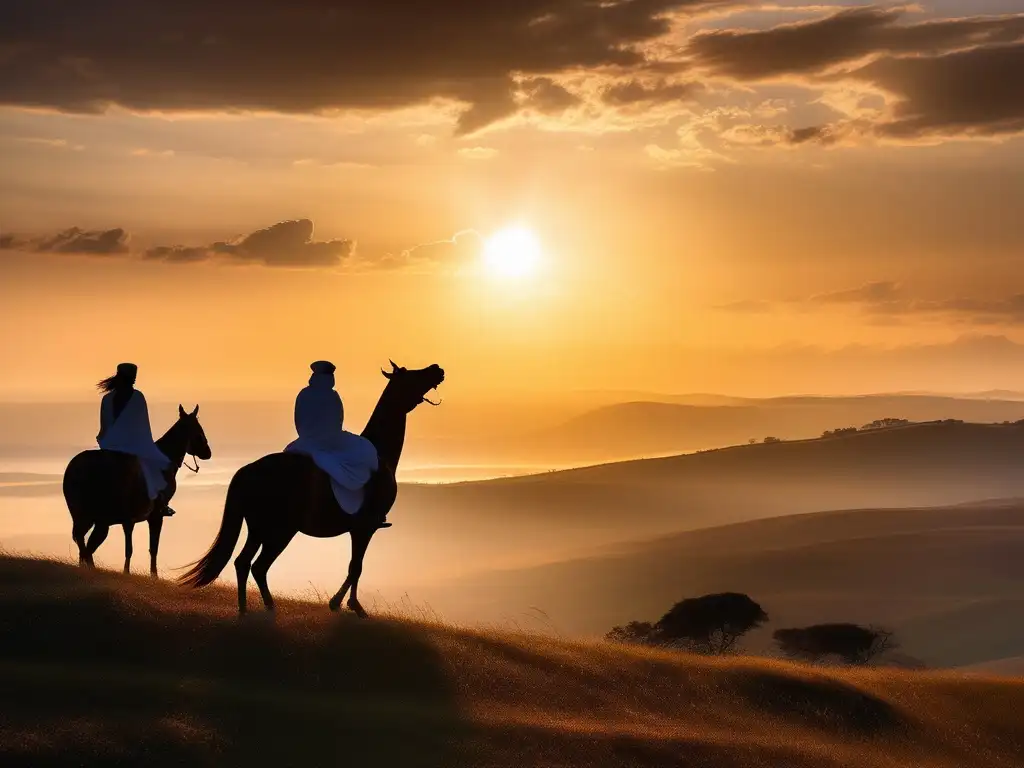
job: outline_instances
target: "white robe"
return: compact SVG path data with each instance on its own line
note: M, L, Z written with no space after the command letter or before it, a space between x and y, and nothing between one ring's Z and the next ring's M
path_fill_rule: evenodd
M142 393L135 389L116 420L113 415L114 393L107 393L101 401L101 425L106 425L106 429L97 441L101 449L122 452L138 457L146 483L149 497L152 501L167 484L163 472L170 465L170 461L153 441L147 404Z
M343 430L343 406L339 395L333 388L333 376L329 374L314 374L310 379L310 384L298 394L295 405L295 423L298 439L289 444L284 451L309 455L316 465L330 476L335 497L344 511L350 514L358 512L363 502L365 485L378 467L378 455L372 443L361 436Z

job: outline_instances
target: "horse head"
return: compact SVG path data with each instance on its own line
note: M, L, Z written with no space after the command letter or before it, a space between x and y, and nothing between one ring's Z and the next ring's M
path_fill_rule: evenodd
M179 403L179 423L185 431L186 441L185 453L191 455L201 460L208 460L213 456L204 431L198 419L199 407L198 403L192 412L187 412Z
M388 388L404 412L409 413L422 403L426 402L431 405L438 405L439 401L435 403L427 398L427 394L432 390L437 388L444 380L445 376L444 370L436 364L420 369L406 369L390 361L392 368L391 372L382 369L382 373L389 381Z

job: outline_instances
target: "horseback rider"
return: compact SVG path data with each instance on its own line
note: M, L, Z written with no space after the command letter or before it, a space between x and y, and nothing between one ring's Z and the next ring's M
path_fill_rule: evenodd
M116 374L97 383L97 387L103 394L100 411L100 430L96 440L101 449L133 455L138 459L153 509L166 517L176 514L168 505L165 493L168 483L164 473L171 462L155 443L152 434L147 404L142 392L134 388L138 370L136 364L122 363L117 366Z
M335 365L328 361L317 361L310 365L312 373L307 386L299 392L295 402L294 420L298 438L286 447L285 451L309 455L317 466L329 475L335 496L343 511L369 521L373 517L372 504L368 503L365 488L378 469L378 455L370 440L343 429L344 410L342 400L335 388ZM384 528L392 526L381 519L373 521L377 527Z

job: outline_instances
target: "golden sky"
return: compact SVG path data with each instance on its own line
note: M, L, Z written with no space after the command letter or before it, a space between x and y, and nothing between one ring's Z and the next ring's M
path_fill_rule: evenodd
M1024 11L1019 0L945 0L908 5L765 3L719 0L543 0L417 3L248 0L143 4L120 0L14 0L0 8L0 347L4 363L0 399L89 398L92 384L125 358L141 364L140 387L161 397L276 397L304 384L309 361L325 356L339 364L340 390L361 396L380 389L378 368L390 358L409 366L443 364L448 396L485 398L603 388L675 392L710 390L739 394L1010 388L1024 372L1024 216ZM480 253L494 234L513 226L527 228L543 248L539 268L525 277L506 278L484 269Z

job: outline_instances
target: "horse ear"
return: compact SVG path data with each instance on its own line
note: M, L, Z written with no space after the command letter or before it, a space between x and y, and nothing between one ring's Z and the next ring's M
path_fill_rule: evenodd
M199 412L199 406L198 403L191 414L193 417L197 417Z
M392 373L387 372L383 369L381 369L382 375L386 378L390 380L392 377Z
M186 413L182 405L180 403L179 406L179 416L181 417L185 417Z
M394 361L389 359L389 361L392 366L392 373L399 370L399 366L396 365Z

